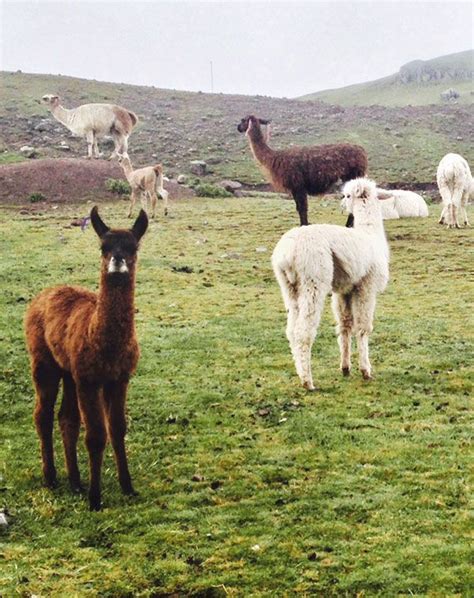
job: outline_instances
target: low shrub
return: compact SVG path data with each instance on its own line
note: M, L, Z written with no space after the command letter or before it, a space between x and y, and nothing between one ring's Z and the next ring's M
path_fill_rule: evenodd
M118 195L125 195L130 194L131 190L129 183L127 181L120 179L114 179L110 178L106 180L105 186L107 190Z
M232 193L227 191L221 187L214 185L206 183L202 183L194 187L197 196L201 197L216 198L224 198L233 197Z
M46 199L47 199L45 195L39 192L33 192L35 193L31 193L28 197L28 201L31 203L36 203L46 201Z

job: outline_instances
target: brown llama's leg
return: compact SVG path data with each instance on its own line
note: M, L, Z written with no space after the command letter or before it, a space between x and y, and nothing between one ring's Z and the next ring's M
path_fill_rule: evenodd
M302 191L295 191L292 193L296 204L296 208L299 214L300 220L300 225L308 225L308 205L307 194L304 190Z
M37 363L32 367L32 374L36 392L36 402L34 414L35 423L41 446L42 464L45 483L48 487L53 488L57 485L57 475L54 463L53 435L54 417L54 407L57 396L61 374L59 367L53 364Z
M137 193L135 189L132 189L130 197L130 207L128 215L129 219L130 218L137 199Z
M149 192L151 207L151 217L155 219L156 211L156 206L158 198L156 193L154 189L150 191Z
M127 429L125 410L126 396L128 384L128 380L122 380L118 381L112 381L104 385L104 401L110 439L114 450L120 485L124 494L131 495L138 494L134 491L128 467L125 445L125 436Z
M86 381L79 381L76 386L80 412L85 426L85 441L89 456L90 479L89 496L89 502L90 510L101 510L101 469L106 441L106 431L104 421L104 416L102 404L100 400L100 389L99 385L85 382Z
M60 427L63 441L67 471L70 485L73 492L79 492L83 490L80 479L80 474L77 461L77 444L80 426L80 417L74 380L70 374L66 373L63 378L63 398L58 417Z

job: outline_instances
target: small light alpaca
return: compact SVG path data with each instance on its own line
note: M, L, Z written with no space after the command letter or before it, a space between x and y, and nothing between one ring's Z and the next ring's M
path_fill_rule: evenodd
M415 217L425 217L429 216L428 206L422 196L411 191L405 190L385 190L377 187L376 191L378 199L385 200L380 203L383 220ZM350 182L344 186L342 191L343 195L341 202L341 208L345 210L346 204L350 199Z
M289 193L293 196L300 219L300 225L308 225L308 194L315 195L326 191L339 180L343 182L365 175L367 170L367 154L361 146L349 144L336 144L305 147L296 147L283 150L274 150L267 145L268 135L263 134L261 125L267 125L270 121L257 118L251 115L243 118L237 127L239 132L244 132L248 138L251 150L255 159L259 163L267 178L278 191Z
M157 198L157 192L163 198L164 204L164 215L168 215L168 192L164 189L163 182L163 172L162 165L159 164L134 170L129 157L119 157L119 161L126 177L131 187L130 206L128 217L130 217L138 196L139 197L143 208L148 211L147 202L148 197L151 203L151 214L153 218L155 217Z
M54 118L64 125L75 135L86 138L88 146L88 158L98 158L102 155L98 151L97 139L106 135L112 135L115 147L110 159L122 155L128 156L128 138L138 121L137 116L132 112L122 107L113 104L97 103L84 104L74 109L66 109L60 105L60 99L58 95L47 94L42 97L43 103L47 104Z
M470 168L466 160L458 154L453 153L449 153L442 158L439 164L437 171L437 182L440 194L442 199L443 207L439 221L440 224L447 224L447 228L460 228L458 220L458 210L463 213L465 226L470 226L467 215L466 208L470 198L474 196L474 183Z
M89 503L91 510L99 510L101 506L101 469L107 433L113 446L120 484L123 492L131 496L134 492L128 466L124 439L126 432L125 404L129 378L135 370L139 356L134 321L134 295L136 262L139 243L148 226L147 214L142 210L131 229L111 229L105 225L95 206L91 212L91 223L100 240L102 256L100 286L97 294L81 287L61 286L44 290L30 303L25 318L26 341L30 356L32 376L36 392L35 423L40 440L44 476L47 487L54 487L58 482L54 463L53 442L54 407L61 379L63 383L63 398L59 414L59 419L70 486L76 492L82 490L76 450L81 418L85 426L85 442L89 454L90 476Z
M286 331L298 375L304 387L309 390L314 390L311 366L311 350L317 331L326 295L332 291L332 308L338 324L337 330L341 357L340 367L344 375L349 375L351 366L351 337L353 333L357 336L360 370L365 379L371 379L371 365L369 360L368 343L372 329L377 294L385 289L389 276L389 250L385 235L380 205L376 192L375 183L365 178L359 178L351 181L349 207L354 217L354 228L347 228L335 225L323 224L291 229L277 243L272 256L272 265L281 290L288 316Z

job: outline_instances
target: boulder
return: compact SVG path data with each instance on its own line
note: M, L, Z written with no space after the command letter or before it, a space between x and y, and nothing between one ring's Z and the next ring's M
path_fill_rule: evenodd
M199 160L194 160L190 162L190 171L194 174L198 176L202 176L206 174L207 172L207 164L205 161Z
M218 183L218 187L219 186L232 193L242 188L242 184L236 181L230 180L223 180Z

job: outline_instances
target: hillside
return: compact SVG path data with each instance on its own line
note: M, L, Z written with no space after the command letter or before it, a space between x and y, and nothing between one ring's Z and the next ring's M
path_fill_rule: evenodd
M136 166L161 161L164 165L166 174L171 177L181 173L190 174L190 161L198 159L207 161L210 174L206 177L209 181L229 177L250 184L262 183L264 179L250 153L246 138L237 132L236 125L242 116L253 113L273 120L271 146L278 147L348 141L362 144L369 153L370 174L379 182L412 186L416 184L433 184L437 163L447 151L457 151L474 163L474 152L469 143L474 135L474 116L469 106L453 104L435 106L377 107L340 107L317 101L304 102L266 97L195 93L84 80L72 77L2 72L0 78L0 151L0 164L19 159L19 150L24 144L34 146L38 158L82 157L86 150L86 142L72 136L67 129L55 121L37 100L46 93L58 93L67 108L83 103L102 101L116 102L133 110L139 115L140 122L130 138L130 155ZM112 148L101 146L107 155Z
M432 104L443 104L440 94L450 88L454 88L461 96L456 101L461 104L472 104L474 100L473 82L474 64L474 49L463 52L439 57L426 61L416 60L402 66L398 73L376 80L336 89L327 90L303 96L301 100L319 100L345 106L366 105L405 106L409 104L414 106Z

